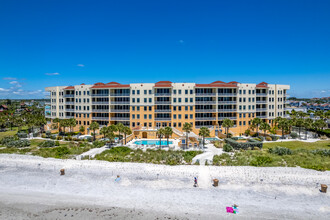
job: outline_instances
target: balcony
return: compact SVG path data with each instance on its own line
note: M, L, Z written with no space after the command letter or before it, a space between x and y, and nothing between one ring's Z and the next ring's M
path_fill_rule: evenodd
M92 117L92 120L103 120L108 121L109 119L109 117Z
M266 119L268 117L265 115L261 116L256 116L256 118Z
M74 116L65 116L65 119L70 119L74 118Z
M218 104L237 104L237 101L218 101Z
M256 101L257 104L266 104L268 102L266 101Z
M208 121L217 120L216 117L196 117L195 120L198 121Z
M91 94L92 97L105 97L109 96L109 94Z
M170 105L171 103L171 101L155 101L155 104L158 105Z
M218 112L235 112L238 110L236 109L218 109Z
M196 125L195 128L200 128L205 127L210 129L211 128L215 128L213 127L217 125Z
M96 112L107 113L109 112L109 109L92 109L92 112Z
M76 102L72 102L66 101L65 104L68 105L74 105L75 103Z
M130 96L130 93L110 93L110 96L116 96L114 97L123 96Z
M216 93L196 93L196 96L216 96Z
M130 110L128 109L110 109L110 112L130 112Z
M113 105L119 105L128 104L129 106L130 102L131 101L110 101L110 104Z
M169 97L171 96L171 93L155 93L154 95L156 96Z
M155 109L155 112L171 112L171 109Z
M196 109L195 112L216 112L216 109Z
M222 120L226 119L235 120L238 118L236 117L231 116L229 117L218 117L218 120Z
M171 121L171 118L155 118L155 121Z
M68 112L74 112L76 110L71 108L66 108L65 111Z
M130 121L130 118L128 117L111 117L110 120L113 121Z
M267 96L267 93L256 93L256 96Z
M258 112L267 111L267 108L256 108L257 113Z
M109 105L109 101L100 101L98 102L94 101L96 102L92 101L92 105Z
M74 94L64 94L63 97L68 98L73 98L74 96Z
M222 96L229 97L237 96L237 93L218 93L218 96Z
M210 104L216 104L216 101L196 101L195 104L203 104L201 105Z

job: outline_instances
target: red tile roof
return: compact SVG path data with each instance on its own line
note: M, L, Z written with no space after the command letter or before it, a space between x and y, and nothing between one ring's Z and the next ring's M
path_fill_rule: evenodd
M156 85L153 87L172 87L172 82L170 81L160 81L154 84Z
M225 87L236 88L237 86L236 84L228 83L217 83L213 82L215 83L205 84L196 84L195 88L196 87L200 87L207 88L214 87L221 88Z
M216 81L211 83L212 84L222 84L226 82L221 81Z
M262 82L258 84L257 83L256 87L264 88L268 88L268 83L264 82Z
M65 88L63 89L65 90L74 90L74 86L69 86Z
M91 88L129 88L130 86L131 85L126 85L115 82L110 82L106 84L102 83L95 83L93 87Z

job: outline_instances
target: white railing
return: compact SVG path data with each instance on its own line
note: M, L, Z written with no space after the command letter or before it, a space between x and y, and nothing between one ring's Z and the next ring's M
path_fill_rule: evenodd
M196 117L195 120L202 120L206 121L211 120L216 120L216 117Z
M155 109L155 112L171 112L171 109Z
M92 120L109 120L109 117L92 117Z
M218 120L222 120L227 119L234 120L238 118L236 117L218 117Z
M64 103L67 105L74 105L76 103L67 101Z
M258 112L263 111L267 111L267 108L256 108L257 113Z
M171 96L171 93L156 93L153 95L158 96Z
M92 102L92 105L109 105L109 101L98 101L100 102L94 101L96 102Z
M125 104L130 104L130 102L128 101L111 101L110 104L112 105Z
M110 120L115 121L128 121L131 119L128 117L111 117Z
M92 97L102 97L109 96L109 94L91 94Z
M92 109L92 112L109 112L109 109Z
M216 104L216 101L196 101L195 104Z
M256 96L267 96L267 93L256 93Z
M74 109L65 109L66 112L74 112L76 110Z
M196 93L196 96L216 96L216 93Z
M237 96L237 94L235 93L218 93L218 96L227 96L225 97L232 96Z
M235 101L218 101L218 103L219 105L224 104L237 104L237 102Z
M130 94L128 93L110 93L110 96L117 96L115 97L122 96L130 96Z
M194 111L199 112L216 112L216 109L197 109Z
M218 112L235 112L238 110L236 109L218 109Z
M180 136L182 136L184 133L177 129L173 127L172 128L173 132Z
M171 118L155 118L155 121L171 121Z
M66 98L67 97L74 97L74 94L65 94L62 96Z
M130 112L130 110L128 109L110 109L110 112Z
M167 104L171 104L171 101L156 101L155 104L165 104L166 105Z

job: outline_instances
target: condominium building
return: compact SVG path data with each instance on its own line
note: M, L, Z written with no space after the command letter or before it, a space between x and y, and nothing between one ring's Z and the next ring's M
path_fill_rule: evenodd
M90 85L63 86L47 87L46 91L50 92L50 114L46 117L64 119L73 118L77 119L77 127L83 126L88 127L93 120L103 126L121 123L129 127L134 131L136 136L149 137L148 131L153 132L160 127L170 126L178 135L182 130L183 124L187 122L192 124L194 133L198 134L199 127L210 127L212 135L217 135L225 130L221 127L223 120L227 118L233 120L235 126L230 130L235 136L243 133L249 126L250 120L257 117L271 124L276 117L285 115L285 106L287 91L291 87L287 85L268 84L264 82L257 84L216 81L208 84L186 83L173 83L169 81L160 81L156 83L144 83L122 84L114 82L106 83L97 83Z

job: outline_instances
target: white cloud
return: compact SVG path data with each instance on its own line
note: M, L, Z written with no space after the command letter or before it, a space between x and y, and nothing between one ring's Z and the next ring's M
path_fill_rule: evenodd
M17 80L17 78L11 77L4 77L3 80Z
M0 88L0 92L5 92L9 91L9 89Z
M18 84L18 81L11 81L10 84Z
M57 72L53 73L45 73L45 75L53 76L54 75L61 75Z
M77 64L78 67L84 67L86 65L82 64Z

